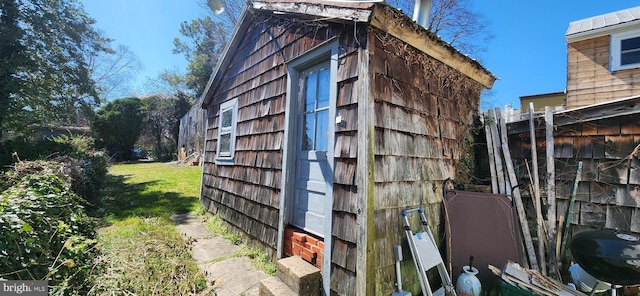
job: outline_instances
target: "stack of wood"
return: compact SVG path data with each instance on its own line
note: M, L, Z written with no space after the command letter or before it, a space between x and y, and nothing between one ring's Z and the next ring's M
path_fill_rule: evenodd
M522 267L516 263L508 262L502 271L494 266L489 266L493 273L497 275L503 281L507 284L514 286L514 288L532 292L539 295L548 296L585 296L587 295L569 287L559 282L541 274L540 272Z
M193 153L187 156L183 156L181 160L179 156L178 164L183 165L189 165L196 166L201 165L201 162L202 160L200 156L200 153L196 152Z
M558 245L559 240L557 236L556 225L555 172L554 157L546 157L546 174L538 173L538 158L536 148L536 133L534 125L534 106L530 103L529 110L529 127L531 154L530 161L526 161L531 186L528 187L535 212L535 230L537 245L537 251L534 245L518 182L518 177L515 171L509 148L506 123L506 119L502 115L501 109L489 110L483 114L491 174L491 180L493 193L511 196L517 211L522 236L526 251L528 262L520 262L524 266L541 272L546 276L548 271L551 276L557 275L557 265L556 260L558 253L562 250ZM554 156L553 124L553 111L550 107L546 107L544 116L546 135L546 155ZM542 210L542 201L539 176L543 175L547 177L546 222Z

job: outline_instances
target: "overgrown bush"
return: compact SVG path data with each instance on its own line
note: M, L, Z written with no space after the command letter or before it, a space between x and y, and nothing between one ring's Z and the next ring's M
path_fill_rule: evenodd
M4 167L9 166L16 162L23 161L30 161L47 159L51 159L62 156L66 156L78 159L92 157L97 154L104 154L94 149L94 139L90 137L81 135L63 135L37 140L30 137L20 137L5 141L0 144L0 162Z
M93 139L82 136L68 136L64 135L40 141L15 140L3 143L4 153L12 150L12 166L0 176L0 271L0 279L17 280L46 280L51 287L50 295L79 295L87 294L93 285L94 276L101 265L96 263L97 253L95 237L95 220L87 216L85 208L99 203L99 192L107 173L107 162L100 152L93 150Z
M27 174L23 179L0 194L0 278L11 280L47 280L52 289L52 295L86 294L92 284L92 273L96 272L95 257L96 259L94 221L85 214L81 199L69 189L63 180L54 174L44 171L40 174Z
M39 174L43 173L54 174L64 181L70 189L86 201L87 205L92 206L99 204L99 190L103 183L107 173L108 165L107 161L102 152L93 150L93 138L82 136L71 136L63 135L39 142L43 147L48 147L48 160L23 161L19 160L12 164L12 170L6 172L0 182L0 189L6 189L30 174L38 173ZM23 158L16 151L17 159Z
M93 206L99 203L99 191L105 179L107 172L107 163L105 157L97 156L83 158L79 160L71 157L59 157L48 161L40 160L34 161L18 162L14 164L13 170L7 171L2 177L2 185L0 189L6 189L20 182L22 179L34 174L49 174L54 175L61 179L65 184L69 188L83 200L85 206Z

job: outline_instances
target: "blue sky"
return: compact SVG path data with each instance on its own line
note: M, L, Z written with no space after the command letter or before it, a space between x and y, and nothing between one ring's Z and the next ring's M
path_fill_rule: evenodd
M622 0L545 0L531 1L471 0L474 4L474 9L491 21L490 29L496 37L490 43L487 51L478 58L486 68L500 78L494 85L492 97L483 102L483 107L502 107L506 104L512 104L514 108L519 108L519 97L550 92L563 91L566 85L566 67L567 49L565 35L570 22L640 5L640 1Z
M507 104L512 104L514 108L519 108L519 96L560 91L564 91L566 80L566 48L565 35L569 22L640 5L640 0L542 0L534 1L468 0L472 5L474 10L484 15L491 23L489 28L495 37L487 46L488 50L476 58L500 79L494 85L491 96L484 98L482 108L503 107ZM200 0L111 0L107 1L89 0L81 0L88 14L97 20L96 27L104 32L106 36L115 39L114 43L125 45L138 56L144 67L137 80L141 84L147 77L154 78L164 69L177 69L184 72L187 62L182 55L172 54L173 38L180 37L179 28L181 22L204 16L208 13Z

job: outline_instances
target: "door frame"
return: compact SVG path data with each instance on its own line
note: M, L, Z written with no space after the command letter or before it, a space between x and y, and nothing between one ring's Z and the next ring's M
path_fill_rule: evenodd
M294 197L295 170L296 166L295 157L298 131L297 120L299 82L302 71L311 66L329 60L330 73L328 143L327 148L327 161L329 166L330 176L327 176L327 184L324 207L325 217L324 224L324 244L322 268L323 278L323 295L330 295L330 275L331 263L333 200L333 182L335 142L335 127L337 92L337 77L339 49L337 36L328 40L304 53L285 62L287 69L287 84L285 118L283 159L279 208L279 215L277 249L277 259L283 258L284 229L286 224L290 221L291 202Z

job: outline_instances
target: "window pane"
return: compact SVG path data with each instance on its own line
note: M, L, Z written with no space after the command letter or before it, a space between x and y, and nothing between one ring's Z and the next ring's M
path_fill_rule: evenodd
M326 151L328 144L328 132L329 114L329 110L324 110L317 113L316 141L316 145L315 150L319 150Z
M305 112L309 111L313 111L316 107L315 107L317 88L317 80L318 75L317 73L313 73L307 77L306 86L306 95Z
M639 49L640 47L640 37L636 37L634 38L626 39L621 41L621 51L625 51L635 49Z
M231 134L229 133L225 133L227 134L221 134L220 137L220 152L219 150L220 155L228 155L230 154Z
M622 53L621 56L621 65L627 65L631 64L640 63L640 51L632 51L634 52Z
M221 127L231 127L232 123L232 109L229 109L224 111L223 112L222 114Z
M329 104L329 97L330 83L329 74L330 72L328 68L322 70L319 72L318 87L318 108L327 107Z
M304 122L304 132L302 142L302 150L304 151L313 150L314 144L314 121L315 113L310 113L305 115Z

